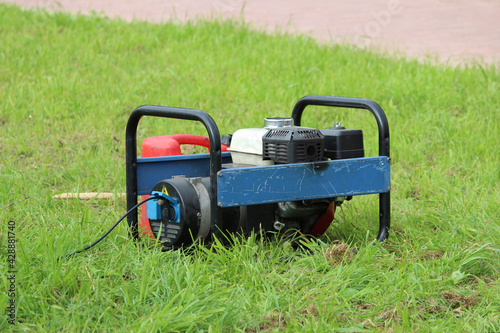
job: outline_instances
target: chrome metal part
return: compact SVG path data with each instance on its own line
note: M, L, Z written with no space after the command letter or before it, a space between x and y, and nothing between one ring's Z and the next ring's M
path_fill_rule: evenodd
M276 128L289 127L293 126L293 120L294 119L290 118L274 117L276 118L265 118L265 126L263 126L267 129Z

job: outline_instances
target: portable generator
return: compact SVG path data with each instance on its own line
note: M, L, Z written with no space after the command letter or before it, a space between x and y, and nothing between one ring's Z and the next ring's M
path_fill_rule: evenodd
M215 237L220 238L226 233L243 233L255 232L278 234L293 230L316 236L322 235L331 224L337 206L357 195L379 194L379 228L377 240L382 241L387 238L390 225L390 169L389 128L385 113L376 102L366 99L329 96L311 95L299 99L292 112L291 118L266 118L263 127L239 129L229 136L221 137L217 126L211 116L201 110L156 106L141 106L133 111L128 121L126 131L126 181L127 209L133 212L128 215L129 235L136 240L140 238L137 204L138 195L151 195L142 217L150 226L152 234L166 249L174 249L188 246L199 240L211 240ZM205 154L177 155L137 158L137 127L142 116L150 116L198 121L204 125L209 137L201 139L210 150ZM362 130L344 128L339 122L326 129L316 129L301 126L301 115L308 105L361 109L367 109L374 115L378 126L379 156L365 157Z

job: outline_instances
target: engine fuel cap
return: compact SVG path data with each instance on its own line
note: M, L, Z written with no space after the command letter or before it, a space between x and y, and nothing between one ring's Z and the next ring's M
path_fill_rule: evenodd
M268 129L274 128L289 127L293 126L293 120L292 118L274 117L272 118L265 118L265 128Z

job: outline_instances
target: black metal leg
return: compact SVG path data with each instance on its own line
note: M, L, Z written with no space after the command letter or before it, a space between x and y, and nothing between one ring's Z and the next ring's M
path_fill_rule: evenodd
M379 196L379 203L380 221L379 230L377 238L377 241L380 242L384 241L389 236L390 222L390 192L385 193L381 193Z

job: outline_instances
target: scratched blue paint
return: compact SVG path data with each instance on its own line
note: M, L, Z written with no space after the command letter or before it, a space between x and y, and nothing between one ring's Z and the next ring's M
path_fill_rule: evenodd
M277 202L349 196L388 192L390 184L390 164L384 156L339 160L315 163L303 163L220 170L218 178L218 201L222 207L227 207Z
M142 158L137 158L137 176L138 194L141 195L150 193L153 187L158 181L171 178L173 176L184 175L187 177L209 177L209 168L210 154L192 154L190 155L181 155L160 157ZM231 158L230 153L222 153L222 163L231 163Z

